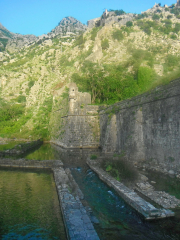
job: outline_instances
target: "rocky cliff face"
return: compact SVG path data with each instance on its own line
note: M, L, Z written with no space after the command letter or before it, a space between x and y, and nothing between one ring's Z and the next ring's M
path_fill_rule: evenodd
M8 30L0 23L0 52L6 51L10 52L10 53L19 51L22 47L26 47L30 44L36 41L37 41L38 38L34 35L25 35L17 34L13 33Z
M53 38L57 36L61 37L65 37L76 36L83 32L87 29L87 26L83 24L79 21L76 19L72 17L65 17L59 22L58 26L53 29L50 33L41 35L42 36L37 37L34 35L24 35L12 33L8 30L0 23L0 52L4 51L6 49L9 53L17 52L24 47L27 47L33 44L38 43L42 40L45 40Z
M79 34L83 32L87 29L87 26L83 24L79 21L76 19L72 17L64 17L59 23L57 27L53 29L49 34L48 32L48 36L53 37L54 37L58 35L62 37L69 36L74 36Z

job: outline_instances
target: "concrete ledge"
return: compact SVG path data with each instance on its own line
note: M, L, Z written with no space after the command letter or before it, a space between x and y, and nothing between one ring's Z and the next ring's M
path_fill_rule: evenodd
M85 145L80 146L82 145L80 145L69 147L65 144L61 142L52 140L49 142L52 143L66 149L97 149L101 146L99 144Z
M70 184L68 176L63 168L55 168L57 169L53 169L54 177L60 202L60 204L62 212L66 230L68 239L71 240L99 240L99 238L87 213L78 196L78 195L74 196L71 192L71 184Z
M35 141L23 143L18 144L14 147L11 149L6 150L2 151L0 151L0 157L11 156L19 156L26 153L31 150L43 144L43 141L40 139Z
M7 159L0 159L0 166L4 167L8 167L25 168L47 168L49 169L56 168L64 165L63 164L60 160L46 160L42 161L34 160L18 159L19 160Z
M143 215L146 220L157 219L169 217L175 216L173 211L166 209L158 209L156 208L151 204L147 202L136 194L134 191L128 188L123 184L118 181L112 177L107 173L105 171L98 167L96 161L88 159L87 163L92 170L98 175L101 180L111 187L132 207L136 210L142 215Z

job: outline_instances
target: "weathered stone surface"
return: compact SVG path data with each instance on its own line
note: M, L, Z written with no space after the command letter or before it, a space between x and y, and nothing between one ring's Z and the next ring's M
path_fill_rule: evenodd
M77 35L83 32L87 29L87 26L83 24L79 21L73 17L64 17L59 23L57 27L56 27L49 33L48 34L49 37L54 37L58 35L62 37L65 36L67 37Z
M78 196L74 196L69 190L71 186L69 178L66 172L70 175L69 169L65 172L63 168L55 168L57 169L53 169L55 181L62 211L66 229L67 233L68 239L73 240L99 240L99 238L86 211L86 210L82 204ZM71 180L72 180L72 176L71 175Z
M133 162L138 166L142 164L144 168L153 168L163 172L164 168L168 171L173 171L177 176L180 172L180 147L179 149L180 141L180 111L179 107L180 97L180 79L176 79L167 85L158 87L154 90L125 101L119 102L111 106L104 109L100 107L100 145L104 153L111 153L115 152L119 154L125 152L127 159Z
M91 95L88 93L84 93L78 92L78 89L75 83L71 83L69 87L69 112L67 116L63 116L66 118L66 123L64 127L64 131L62 135L60 135L58 139L52 139L51 142L63 147L68 148L99 148L99 127L98 110L98 106L87 105L91 103Z
M111 187L115 189L118 194L132 207L145 217L146 220L153 219L170 217L174 216L174 214L171 210L165 209L158 209L156 208L151 204L147 202L136 194L134 191L128 188L123 184L112 177L107 173L105 171L98 167L97 163L93 160L88 159L87 162L91 169L97 173L100 179L104 181L106 183Z
M169 194L163 191L156 191L154 186L150 184L147 177L141 174L140 175L140 181L137 182L136 185L135 189L139 192L141 193L147 197L152 200L159 205L165 208L171 209L180 206L180 200L176 198L176 197ZM152 184L153 184L157 183L155 181L151 181Z
M59 160L45 160L41 161L35 160L17 159L18 160L10 159L4 158L6 159L0 158L0 166L5 167L9 167L26 168L46 168L50 169L63 166L63 163Z

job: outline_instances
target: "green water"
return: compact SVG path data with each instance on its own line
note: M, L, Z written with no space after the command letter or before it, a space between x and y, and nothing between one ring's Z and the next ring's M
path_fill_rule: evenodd
M58 198L54 181L52 172L38 171L30 171L10 170L1 168L0 173L0 235L2 240L9 239L43 239L48 240L53 239L66 239L64 227L59 205Z
M101 153L95 150L72 149L70 150L61 148L54 145L46 144L43 145L33 153L27 155L26 158L30 159L45 160L55 159L62 160L65 168L70 168L75 179L85 196L82 204L90 206L94 215L99 219L99 224L94 224L94 225L101 240L142 240L165 240L163 239L172 240L180 240L180 213L178 210L175 217L171 218L154 221L145 221L142 216L125 203L116 193L99 179L95 173L90 170L86 163L87 156L93 154L97 155ZM163 179L161 175L155 179L155 175L153 175L152 180L156 181L158 190L166 190L171 193L176 192L177 197L179 192L179 185L175 184L174 179L164 177ZM34 219L29 225L36 223ZM42 190L46 184L46 183L42 184ZM16 184L20 184L18 179ZM44 196L42 202L46 199ZM43 224L42 228L46 229ZM49 239L53 239L51 236Z
M2 151L6 150L11 149L17 145L23 142L21 141L10 141L12 142L8 142L4 144L0 144L0 151Z
M54 160L55 158L55 151L51 146L50 144L43 144L42 146L41 144L41 148L40 146L36 151L32 152L31 152L27 155L25 157L26 159L33 160L33 159L36 160Z

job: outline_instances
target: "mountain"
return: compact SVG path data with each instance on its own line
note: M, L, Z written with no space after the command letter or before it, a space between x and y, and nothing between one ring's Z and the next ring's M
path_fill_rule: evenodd
M97 19L90 21L96 24L91 24L87 27L71 17L64 18L54 30L49 34L33 38L16 52L10 51L11 41L19 47L19 41L25 42L25 38L31 39L29 36L24 36L23 40L18 40L18 35L11 33L1 25L1 38L10 39L0 56L0 137L36 138L41 137L47 139L60 134L62 127L66 119L61 117L66 116L68 111L68 84L75 81L81 91L91 92L93 103L100 104L109 104L129 98L150 90L160 84L167 83L171 80L180 77L180 8L173 6L169 6L161 7L158 3L154 7L141 14L127 14L120 10L106 11Z
M59 23L57 27L53 29L49 34L48 32L48 36L53 37L59 35L60 37L73 36L77 35L83 32L87 29L87 26L83 24L79 21L76 19L72 17L64 17Z
M79 21L76 19L72 17L64 17L60 22L57 27L54 28L51 32L47 34L43 34L42 36L37 37L34 35L24 35L12 33L8 30L0 23L0 50L1 52L5 50L5 49L9 52L14 53L12 52L17 52L24 47L26 47L30 46L30 45L42 40L49 39L53 38L57 36L62 37L67 37L74 36L78 35L83 32L87 29L87 26L83 24Z

